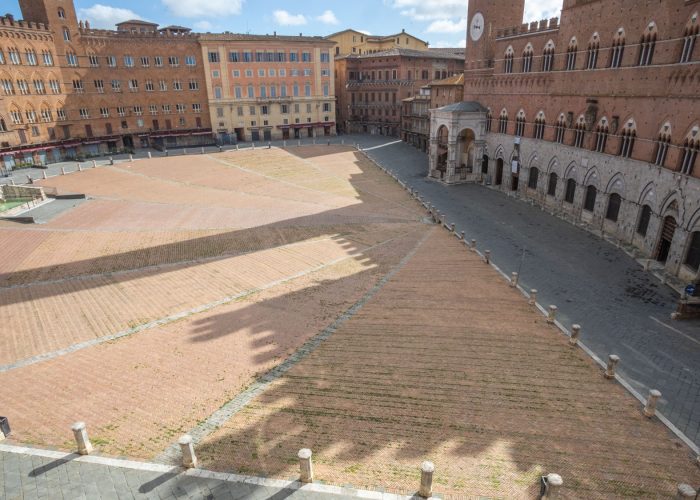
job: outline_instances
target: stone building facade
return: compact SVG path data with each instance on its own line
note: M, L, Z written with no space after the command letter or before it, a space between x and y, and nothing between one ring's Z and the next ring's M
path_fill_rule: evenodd
M700 50L697 46L700 3L692 1L565 0L561 17L522 25L524 0L471 0L469 4L464 100L483 107L483 113L439 110L432 113L430 175L448 182L477 181L533 201L562 216L593 231L635 247L667 272L688 280L700 278L700 160ZM460 151L471 149L473 166L467 177L457 175ZM469 135L466 145L458 138Z
M335 135L335 99L333 53L334 43L321 37L229 34L207 34L199 36L209 98L209 111L219 140L224 143L234 141L254 141Z
M337 119L340 130L350 133L369 133L400 137L402 101L419 94L421 88L434 80L450 77L463 70L464 56L451 53L394 48L389 50L372 54L343 56L336 58L336 92L338 96Z
M404 31L403 29L401 33L380 36L376 35L371 35L352 29L347 29L327 36L326 38L332 41L336 44L334 50L336 56L369 54L386 51L395 48L401 48L413 50L429 50L428 43Z

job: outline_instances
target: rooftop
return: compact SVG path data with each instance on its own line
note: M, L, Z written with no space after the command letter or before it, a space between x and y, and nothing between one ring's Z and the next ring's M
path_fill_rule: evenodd
M369 54L357 55L359 56L352 55L348 57L356 57L362 59L395 56L418 58L465 60L464 55L457 55L449 53L441 53L430 51L422 51L395 47L384 51Z

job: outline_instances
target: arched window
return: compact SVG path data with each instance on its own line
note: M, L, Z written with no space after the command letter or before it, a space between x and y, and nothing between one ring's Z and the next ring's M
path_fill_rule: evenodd
M507 134L508 120L508 115L506 109L504 108L501 112L500 116L499 117L499 133L503 134Z
M638 63L639 66L646 66L651 64L653 56L657 34L656 24L652 22L648 24L646 29L640 40Z
M609 197L607 210L605 218L612 221L616 222L618 219L620 209L622 200L620 195L616 193L612 193Z
M599 55L600 39L598 33L594 33L589 43L588 47L587 56L586 69L594 69L597 67L598 53Z
M696 11L691 17L685 27L684 32L683 44L681 53L680 62L683 63L691 62L696 39L700 30L700 24L698 21L698 14Z
M552 40L549 40L545 46L543 54L542 65L542 71L547 72L552 71L553 67L554 55L555 46Z
M6 132L10 131L9 130L4 119L5 118L0 117L0 133Z
M595 203L597 195L597 191L596 186L590 185L586 187L586 192L584 204L584 210L588 211L593 212L595 208Z
M556 173L553 172L549 174L547 194L550 196L556 196L556 190L558 179L558 177Z
M586 126L585 121L585 117L582 115L580 115L574 127L574 136L572 145L577 148L581 148L584 146Z
M492 122L492 116L491 109L489 108L486 115L485 131L487 132L491 132Z
M556 125L555 142L562 144L564 143L564 139L566 127L566 123L564 113L560 114L560 115Z
M57 11L58 18L61 19L65 19L65 13L64 9L59 7Z
M65 27L62 29L63 37L64 41L70 41L71 39L69 28Z
M534 123L534 130L533 137L540 140L544 138L545 126L545 116L543 111L540 111L537 116Z
M525 49L523 53L522 68L522 72L526 73L531 72L532 68L533 52L533 48L531 44L528 44Z
M644 205L641 210L639 220L637 224L636 232L642 236L646 236L652 212L650 205Z
M566 70L574 70L576 66L576 57L578 49L577 46L577 40L573 36L569 43L566 54Z
M254 90L254 86L251 84L249 84L248 87L248 96L249 98L253 98L255 97Z
M695 125L686 137L683 146L683 151L681 157L680 170L681 174L687 175L691 175L694 169L700 148L700 127L696 126Z
M609 66L612 68L618 68L622 65L622 61L624 52L625 44L625 30L621 27L619 27L613 38L612 46L610 54L611 54L610 62Z
M668 151L671 141L671 127L669 122L667 122L662 126L657 139L656 146L653 159L653 163L658 166L664 166L665 164Z
M597 152L604 153L606 148L609 131L608 123L607 118L603 117L596 128L596 132L595 151Z
M625 158L631 158L636 136L636 126L634 120L630 119L625 125L621 133L620 138L620 144L619 155Z
M574 201L576 188L576 184L575 180L570 178L566 183L566 189L564 201L568 203L573 203Z
M525 119L525 112L521 109L516 116L515 135L519 137L524 137L525 124L526 120Z
M532 189L536 189L537 188L539 173L539 169L536 167L531 167L529 173L528 184L528 188Z
M684 264L694 270L698 270L700 266L700 232L695 231L691 233L690 239L690 243L687 251L685 260Z
M505 55L504 56L504 73L508 73L506 74L512 73L513 67L513 60L514 52L512 46L509 46L506 51Z

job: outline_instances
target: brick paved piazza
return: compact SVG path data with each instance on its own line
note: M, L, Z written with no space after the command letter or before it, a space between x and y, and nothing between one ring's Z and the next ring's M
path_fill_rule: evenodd
M550 471L562 474L569 498L664 497L673 495L678 482L700 484L700 472L689 450L657 420L643 417L639 403L616 382L604 379L598 366L551 325L495 271L444 229L426 222L424 210L401 187L354 150L339 146L307 146L286 151L274 148L138 161L51 178L42 182L63 192L86 192L92 199L42 225L24 226L0 222L0 325L0 410L9 417L13 430L11 442L72 450L71 422L85 420L99 453L151 460L171 460L168 451L181 433L193 432L203 468L290 479L296 475L296 451L304 446L313 449L317 478L332 484L410 493L416 489L422 459L436 462L435 491L446 496L462 494L516 498L535 496L537 477Z

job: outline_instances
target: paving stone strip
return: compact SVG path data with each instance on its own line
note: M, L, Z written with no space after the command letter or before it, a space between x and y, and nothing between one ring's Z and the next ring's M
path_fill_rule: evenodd
M283 362L252 383L248 388L226 403L203 422L188 432L195 444L216 430L241 410L260 394L264 392L269 386L315 350L343 324L351 318L369 301L380 291L389 280L407 264L435 229L426 232L410 252L403 257L401 261L382 278L354 304L317 335L306 342L294 353ZM156 462L170 464L176 463L180 458L180 449L178 443L174 443L155 459Z
M231 295L218 300L189 309L112 334L73 344L64 348L23 359L10 364L0 365L0 374L16 369L57 358L80 350L132 335L140 332L171 323L192 315L208 311L215 308L293 280L319 271L355 257L351 255L332 260L326 263L266 284ZM395 237L368 247L363 251L369 251L387 244L395 240Z

